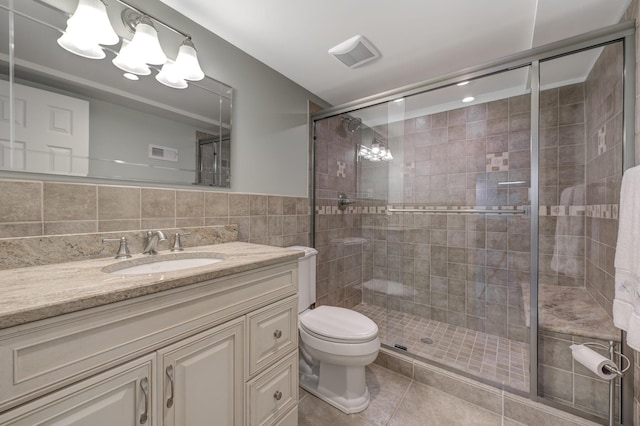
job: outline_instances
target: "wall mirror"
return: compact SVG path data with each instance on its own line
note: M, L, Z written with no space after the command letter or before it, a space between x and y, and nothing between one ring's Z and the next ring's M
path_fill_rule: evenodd
M175 185L198 185L230 187L230 167L232 88L207 76L198 81L191 81L183 88L168 87L156 78L163 65L149 65L150 75L126 74L112 63L124 43L128 43L134 37L124 17L138 14L120 0L104 0L109 21L118 37L117 44L101 47L105 54L103 59L90 59L71 53L60 46L58 40L63 35L78 4L78 0L0 0L0 132L0 171L25 172L93 178L104 178L135 182L152 182ZM162 48L170 60L175 59L179 48L185 39L183 29L174 30L151 19ZM199 54L202 59L206 39L202 40ZM199 40L193 39L196 49Z

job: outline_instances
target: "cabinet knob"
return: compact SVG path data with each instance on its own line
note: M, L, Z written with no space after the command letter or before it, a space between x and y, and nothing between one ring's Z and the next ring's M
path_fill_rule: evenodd
M282 336L282 331L280 330L276 330L274 333L274 337L277 339L281 338Z
M280 399L281 401L282 396L282 392L278 391L276 391L273 396L274 396L275 400L279 401Z

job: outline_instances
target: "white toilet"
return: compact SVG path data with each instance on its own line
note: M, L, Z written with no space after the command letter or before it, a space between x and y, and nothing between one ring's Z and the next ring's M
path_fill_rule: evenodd
M365 366L373 362L378 355L380 344L377 325L369 318L353 310L331 306L321 306L315 309L308 308L315 304L316 287L316 249L294 245L288 249L302 250L306 255L299 259L299 298L298 309L300 384L302 388L348 414L360 412L367 408L370 398L365 379Z

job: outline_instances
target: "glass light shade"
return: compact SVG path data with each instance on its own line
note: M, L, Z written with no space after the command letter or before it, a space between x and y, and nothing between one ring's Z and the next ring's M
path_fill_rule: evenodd
M178 89L183 89L188 87L187 82L183 79L179 69L178 69L174 63L167 61L163 66L160 72L155 76L156 80L166 86Z
M113 64L120 69L126 72L139 75L148 75L152 73L150 69L131 48L131 42L125 39L123 39L121 48L117 56L112 61Z
M184 79L194 81L198 81L203 79L205 75L201 68L197 58L197 52L191 40L187 38L181 45L176 59L175 64Z
M93 43L89 40L83 38L69 31L64 33L61 37L57 39L57 43L66 50L79 56L91 59L103 59L106 55L98 43Z
M113 45L119 43L119 38L111 26L106 9L105 4L100 0L80 0L78 6L73 14L67 22L67 27L66 32L72 32L73 35L78 37L78 43L80 37L93 43L105 45Z
M156 30L148 17L143 16L141 20L136 26L134 36L129 46L135 56L139 58L143 62L148 64L161 65L167 62L167 58L160 45Z

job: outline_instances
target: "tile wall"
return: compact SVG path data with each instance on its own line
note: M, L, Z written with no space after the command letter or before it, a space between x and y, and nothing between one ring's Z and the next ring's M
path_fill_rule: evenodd
M595 209L587 212L586 225L586 289L611 316L615 288L614 279L614 260L618 229L617 212L622 171L623 91L622 73L623 69L623 51L622 42L605 47L585 83L586 100L587 142L586 157L587 205L599 207L599 212ZM608 215L609 208L614 208Z
M356 144L359 143L361 130L351 132L347 130L346 123L340 115L316 123L315 142L316 227L315 247L318 251L316 295L318 305L327 304L337 306L352 307L360 303L362 296L360 286L362 279L362 244L352 238L361 236L361 214L352 206L342 211L337 208L338 193L343 193L352 200L357 200Z
M362 235L369 243L364 246L364 301L381 306L520 341L526 341L528 334L525 326L521 284L529 281L530 259L530 220L521 216L408 214L389 214L362 215ZM530 95L524 95L412 119L404 121L402 185L404 202L394 207L438 207L516 208L529 204L530 160ZM575 85L544 91L541 96L541 206L540 229L542 234L540 276L542 284L584 286L584 199L565 200L560 196L566 188L584 184L584 85ZM360 195L375 194L375 198L386 199L388 195L378 182L387 183L388 166L361 162ZM518 185L498 185L504 181L525 181ZM386 288L377 284L380 279L387 282Z
M0 184L2 199L0 206L0 239L18 239L26 237L40 237L45 238L70 234L114 233L137 230L184 228L236 224L238 241L278 246L309 245L309 199L305 197L296 197L148 187L124 186L1 179ZM189 246L189 239L185 236L185 245Z

